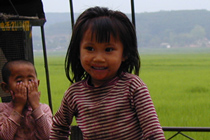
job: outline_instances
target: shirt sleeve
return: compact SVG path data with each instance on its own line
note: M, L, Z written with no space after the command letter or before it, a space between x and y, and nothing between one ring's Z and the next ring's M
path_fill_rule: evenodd
M130 93L133 94L134 104L140 124L141 128L143 132L144 138L146 140L165 140L164 134L161 126L160 125L156 111L150 95L148 89L145 85L138 87L137 89L134 93Z
M36 124L35 128L36 126L36 133L35 131L37 139L48 140L49 140L49 137L52 124L52 114L51 110L49 106L45 104L40 104L40 106L32 112L32 116L34 119Z
M18 128L20 125L20 123L23 118L23 116L18 113L19 112L13 111L12 110L11 114L6 113L8 112L4 112L4 109L7 109L3 107L5 106L0 106L1 107L0 112L0 139L13 139L15 134L16 133Z
M65 99L68 98L64 96L64 98L62 100L61 105L59 109L56 113L53 118L53 123L52 128L50 134L50 139L58 139L67 140L70 138L68 138L70 134L70 125L71 125L74 112L70 105L67 103L72 103L72 101Z

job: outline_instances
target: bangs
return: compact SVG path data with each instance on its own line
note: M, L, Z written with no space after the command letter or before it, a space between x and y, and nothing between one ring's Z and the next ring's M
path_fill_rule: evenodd
M83 28L85 28L84 31L87 31L85 30L90 29L92 32L91 37L92 41L94 37L98 43L106 43L110 41L110 36L112 35L115 39L119 38L117 37L119 30L119 29L116 22L112 22L115 20L108 17L103 17L99 18L95 18L90 20L86 22L86 26Z

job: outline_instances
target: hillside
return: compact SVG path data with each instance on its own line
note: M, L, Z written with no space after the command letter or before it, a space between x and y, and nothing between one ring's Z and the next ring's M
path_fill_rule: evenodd
M139 47L210 47L210 11L204 10L186 10L182 11L164 11L149 13L136 13L136 27L138 42ZM71 28L70 13L46 13L47 21L45 25L45 32L47 47L48 50L55 50L57 49L62 50L66 50L67 47L70 40L71 32ZM40 32L37 28L33 29L33 33L34 49L37 50L41 49L40 40ZM75 14L75 19L77 18L78 14ZM130 17L130 14L127 15Z
M210 39L210 11L202 10L196 10L194 11L164 11L153 13L148 13L136 14L137 32L140 37L139 39L140 43L140 46L151 47L157 47L162 44L165 43L165 44L169 44L173 47L197 46L202 47L207 46L204 44L207 43ZM202 45L199 43L205 43Z

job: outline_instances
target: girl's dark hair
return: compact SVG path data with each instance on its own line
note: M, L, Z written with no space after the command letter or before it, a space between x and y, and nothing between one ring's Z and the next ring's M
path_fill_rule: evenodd
M126 59L121 65L118 71L118 74L122 72L126 72L133 73L137 75L139 74L140 64L140 60L137 47L137 41L135 29L133 25L125 14L119 11L115 11L102 7L94 7L86 10L79 16L74 26L70 43L67 52L65 60L65 69L66 75L70 82L73 83L81 80L85 78L89 75L83 68L81 64L79 56L80 56L80 43L83 37L83 35L87 29L93 30L91 36L95 36L97 41L101 43L104 42L109 42L110 36L111 35L116 39L120 39L123 45L123 54Z

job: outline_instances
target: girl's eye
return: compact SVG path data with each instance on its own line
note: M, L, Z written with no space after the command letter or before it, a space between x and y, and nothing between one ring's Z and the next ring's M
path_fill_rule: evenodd
M89 51L94 51L94 48L92 47L87 47L85 48Z
M29 79L29 81L33 81L33 79Z
M20 83L23 82L21 81L23 80L19 80L15 82Z
M106 52L110 52L114 50L113 48L106 48L105 50Z

